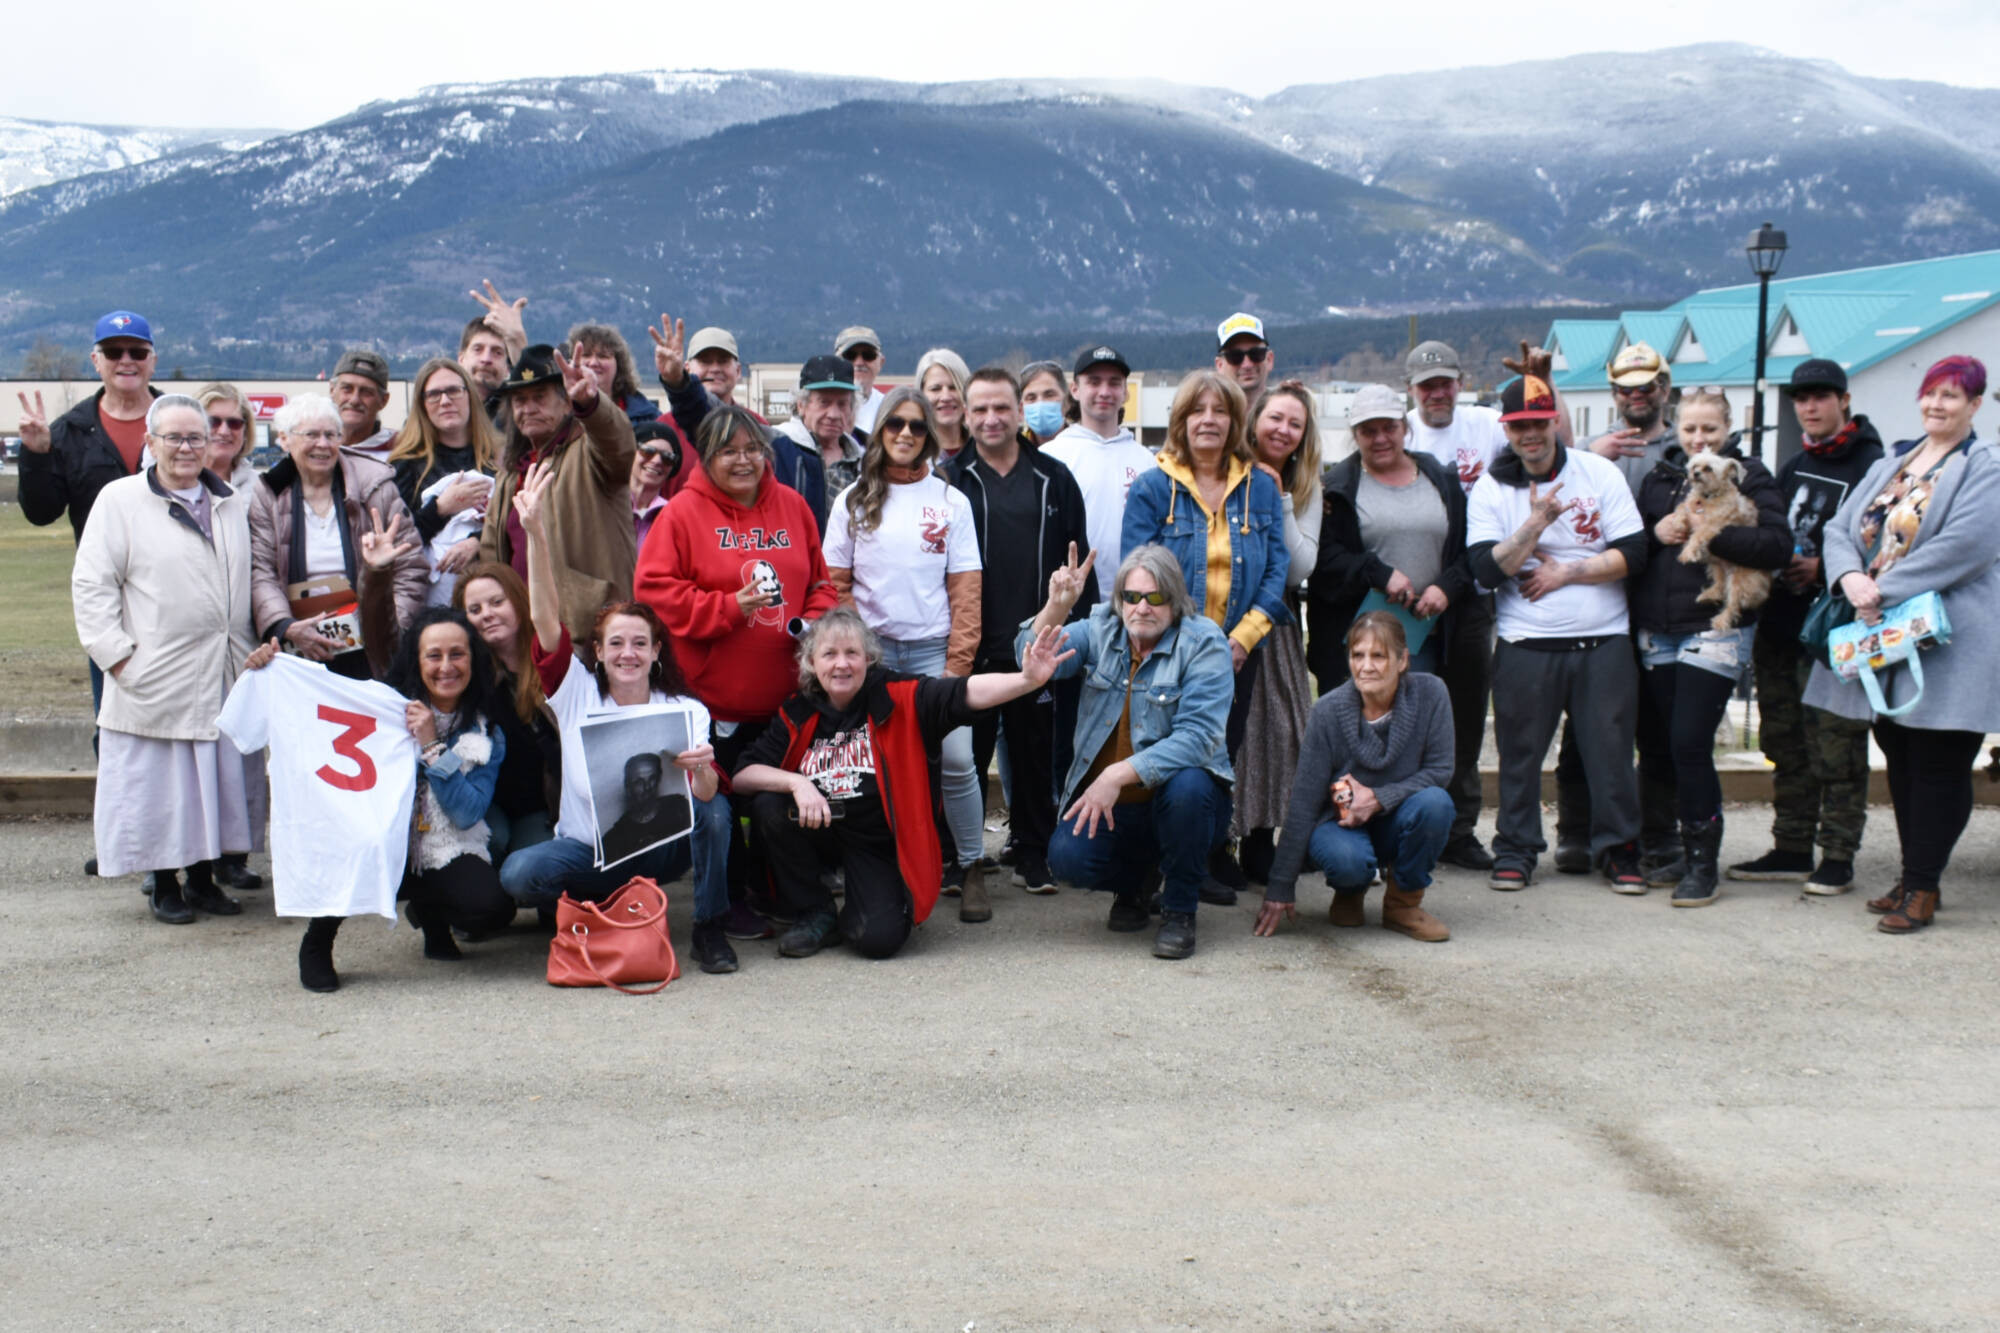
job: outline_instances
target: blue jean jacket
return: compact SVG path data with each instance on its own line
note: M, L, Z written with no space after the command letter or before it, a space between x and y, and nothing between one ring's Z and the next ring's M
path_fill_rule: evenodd
M1290 558L1284 539L1282 499L1277 484L1261 470L1251 469L1246 484L1240 481L1224 496L1223 509L1231 544L1231 577L1222 628L1233 633L1248 610L1260 610L1273 626L1289 623L1284 597ZM1185 483L1164 464L1159 470L1143 473L1130 486L1121 531L1121 550L1125 555L1150 542L1163 545L1176 556L1195 607L1205 608L1208 567L1207 519Z
M1199 766L1223 782L1234 784L1224 739L1236 681L1228 641L1216 625L1202 616L1184 618L1167 630L1131 681L1132 765L1147 788L1157 788L1182 769ZM1076 653L1056 670L1056 679L1083 678L1073 764L1065 777L1059 812L1073 800L1082 780L1114 732L1124 707L1132 654L1124 625L1113 605L1098 604L1087 618L1064 626L1065 646ZM1031 637L1032 620L1025 622L1016 642L1017 661Z

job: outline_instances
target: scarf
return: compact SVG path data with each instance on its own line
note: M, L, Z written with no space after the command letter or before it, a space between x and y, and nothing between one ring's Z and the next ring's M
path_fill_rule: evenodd
M1859 429L1859 419L1851 418L1834 433L1823 441L1815 441L1807 436L1802 436L1802 447L1807 454L1814 457L1825 457L1838 453L1854 441Z
M889 483L898 485L911 484L924 480L930 473L929 464L921 462L910 466L904 466L885 462L884 469L884 476Z

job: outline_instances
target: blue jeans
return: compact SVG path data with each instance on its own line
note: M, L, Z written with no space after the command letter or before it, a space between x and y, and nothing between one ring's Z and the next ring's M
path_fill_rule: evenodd
M1185 768L1170 777L1147 802L1116 806L1112 814L1116 827L1099 829L1094 837L1074 833L1074 820L1059 820L1047 852L1050 869L1058 877L1080 887L1109 890L1120 896L1136 896L1155 865L1163 873L1162 910L1195 913L1211 849L1226 833L1233 808L1229 787L1201 768Z
M1431 884L1431 874L1447 841L1455 814L1455 804L1445 788L1428 787L1407 798L1395 811L1374 816L1361 829L1344 827L1331 817L1316 825L1309 840L1308 857L1325 875L1336 894L1365 891L1380 865L1389 864L1398 888L1419 892Z
M946 820L959 864L970 866L984 855L984 797L974 766L972 727L964 726L949 732L941 742L941 790ZM898 641L881 636L884 666L896 671L939 678L943 674L947 659L947 639Z
M538 810L511 818L496 805L489 809L485 817L489 827L489 852L496 867L503 866L508 857L527 848L549 841L554 835L549 812Z
M694 802L694 827L687 836L604 870L595 869L592 846L564 836L513 851L500 868L501 885L521 907L538 907L552 904L565 893L579 901L601 901L637 875L664 884L694 870L694 920L707 921L726 914L729 907L726 870L727 845L733 826L728 800L719 795L715 800Z

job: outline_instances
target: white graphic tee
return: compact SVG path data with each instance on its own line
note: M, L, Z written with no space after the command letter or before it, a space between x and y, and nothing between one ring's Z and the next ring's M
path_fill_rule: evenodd
M1612 543L1642 531L1643 522L1617 465L1585 450L1569 450L1562 471L1539 489L1560 483L1560 497L1572 507L1542 534L1537 549L1557 561L1579 561L1605 552ZM1594 637L1627 633L1629 623L1625 581L1566 585L1533 602L1520 592L1518 581L1541 563L1533 554L1521 566L1516 577L1495 590L1498 638L1510 642L1528 638ZM1530 488L1504 485L1489 474L1481 478L1468 501L1466 544L1505 541L1526 522L1530 509Z
M299 658L280 655L264 668L241 673L216 721L219 728L244 754L268 747L274 912L280 916L300 917L378 915L393 920L408 851L419 751L405 724L405 698L383 683L351 680Z
M856 534L846 505L851 486L830 506L823 553L828 566L852 570L854 603L864 622L879 635L902 642L946 638L952 629L945 575L980 570L982 563L969 497L934 471L922 481L888 486L878 527L872 532Z
M1414 409L1407 414L1410 450L1427 453L1455 472L1467 496L1491 464L1509 448L1497 410L1475 405L1458 404L1451 425L1441 429L1428 426Z

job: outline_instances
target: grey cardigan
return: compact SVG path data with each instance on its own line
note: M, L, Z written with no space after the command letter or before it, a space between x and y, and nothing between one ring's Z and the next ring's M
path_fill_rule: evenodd
M1926 687L1920 704L1895 721L1906 727L1986 733L2000 728L2000 565L2000 445L1977 440L1943 467L1910 550L1877 580L1886 607L1927 591L1941 594L1952 629L1951 643L1922 652ZM1881 459L1852 491L1825 531L1823 558L1829 587L1846 574L1865 570L1859 531L1862 513L1887 484L1904 459L1892 456ZM1803 702L1850 719L1869 720L1873 715L1860 683L1841 681L1823 661L1815 663ZM1907 668L1893 667L1879 674L1885 697L1893 707L1916 693Z
M1320 698L1309 715L1289 804L1265 894L1268 902L1295 902L1295 885L1313 832L1323 819L1337 817L1329 788L1338 777L1350 776L1372 789L1385 814L1395 811L1406 799L1427 787L1445 785L1452 775L1455 755L1452 710L1446 686L1434 675L1412 671L1404 676L1393 705L1383 758L1372 764L1361 757L1374 747L1363 731L1360 694L1351 680Z

